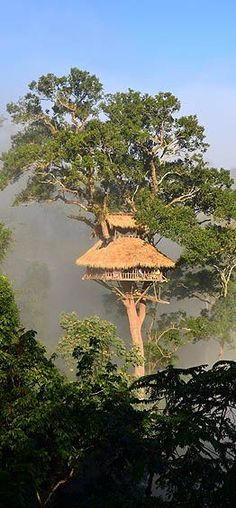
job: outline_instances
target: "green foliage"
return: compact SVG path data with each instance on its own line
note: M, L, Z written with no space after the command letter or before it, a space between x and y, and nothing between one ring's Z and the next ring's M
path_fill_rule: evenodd
M209 329L209 323L205 317L201 316L196 318L187 316L185 312L177 312L161 315L155 326L149 332L145 345L145 360L147 373L151 373L158 371L175 362L180 349L188 343L203 338L207 338L210 332Z
M73 67L67 76L58 77L52 74L44 75L29 85L29 92L17 103L9 104L7 108L14 122L24 124L24 129L13 137L12 148L2 156L4 164L2 175L3 182L15 180L27 170L31 169L26 189L19 195L18 202L31 199L42 200L62 200L66 203L77 205L81 210L93 212L96 221L90 225L95 228L109 209L128 209L136 207L138 219L150 226L150 235L161 229L164 235L182 241L186 236L186 230L196 225L198 213L212 214L230 222L235 215L235 192L232 188L232 180L228 171L209 167L203 158L206 147L204 128L200 126L196 115L180 116L180 102L175 96L167 92L152 96L131 90L103 96L101 83L95 76Z
M68 76L63 76L59 78L52 74L43 76L29 85L29 92L16 104L9 104L7 108L14 122L24 126L23 130L13 137L13 144L11 149L3 155L4 169L2 175L3 186L6 181L18 179L22 174L31 169L27 186L17 199L16 203L33 199L40 200L54 200L61 199L65 202L77 200L79 206L87 208L92 211L95 204L100 202L100 195L105 189L100 185L110 166L108 156L99 149L99 145L102 141L104 134L101 121L96 120L98 112L100 99L102 95L102 85L96 77L86 72L72 67Z
M236 190L234 189L229 189L229 190L219 193L218 193L216 201L215 212L215 216L218 218L223 219L230 222L233 218L234 222L236 219Z
M115 328L111 323L94 318L79 320L75 314L63 316L62 323L69 343L68 352L62 340L62 350L66 354L76 345L73 353L77 363L77 377L75 382L68 382L56 369L51 359L47 359L44 348L35 340L35 332L18 330L18 316L11 287L5 278L1 278L2 315L7 318L2 322L0 349L0 505L5 507L33 508L37 506L62 508L66 505L72 508L80 507L117 506L131 507L172 506L204 506L218 508L229 505L235 497L234 479L235 459L235 428L233 416L235 409L235 362L220 362L209 370L203 367L188 369L169 369L151 376L147 376L132 385L130 377L115 363L131 357L117 338Z
M234 417L236 401L235 397L236 369L235 362L220 362L215 364L211 370L203 366L187 369L175 369L171 367L164 372L151 376L147 376L134 384L146 391L146 398L141 403L153 404L153 409L150 410L151 422L149 429L149 471L157 489L157 500L164 501L163 506L187 506L217 508L223 506L233 506L235 497L235 440L236 434ZM160 410L155 409L159 404Z
M116 327L111 323L96 316L81 320L77 317L76 313L62 315L61 324L65 334L59 342L57 350L60 355L66 362L70 366L70 370L74 370L77 366L77 380L82 375L82 383L84 376L92 382L100 376L104 374L109 366L113 370L112 364L114 364L116 369L128 380L127 373L129 368L138 362L138 355L132 350L128 352L123 342L117 335ZM113 363L119 361L119 367Z
M194 212L190 206L181 205L174 207L167 207L163 201L153 196L151 192L145 189L143 192L139 194L137 202L138 208L136 215L137 221L143 224L148 224L150 238L153 238L157 234L162 235L172 240L181 244L184 238L188 236L189 229L197 225L197 221Z
M11 233L9 229L7 228L2 224L0 224L0 263L4 258L11 241Z
M87 72L72 68L67 76L58 77L52 74L44 75L29 85L29 92L15 104L9 104L7 108L14 122L24 124L24 129L13 137L13 144L11 149L3 155L4 169L2 176L4 181L16 179L30 168L34 171L29 177L27 188L21 195L20 200L37 199L61 199L66 203L73 202L83 210L88 210L94 213L97 222L105 203L111 209L128 209L133 203L138 190L147 188L159 190L160 198L165 203L181 198L180 202L191 199L195 208L199 208L206 212L212 208L214 189L225 187L230 188L230 178L227 172L208 168L201 158L206 149L204 129L199 124L196 115L180 116L180 101L170 93L162 93L152 96L131 90L106 96L102 102L102 86L98 79ZM218 199L218 209L222 208ZM209 203L209 190L212 196Z
M227 296L224 298L222 297L216 300L215 304L211 308L209 313L210 317L209 317L211 326L210 335L211 337L215 337L220 343L221 345L228 344L234 347L234 336L236 329L236 316L235 312L236 296L236 285L235 281L231 281L229 285L229 290Z
M143 416L135 411L131 404L133 396L129 391L129 377L127 373L129 362L134 362L135 354L126 353L121 341L116 336L115 327L110 323L94 318L79 321L75 315L64 317L63 324L68 334L77 338L74 354L77 362L77 381L73 384L64 379L45 354L45 349L35 340L35 332L18 330L19 321L12 291L7 281L2 279L2 298L3 302L0 350L0 403L1 407L0 422L0 505L6 506L34 507L38 498L43 506L54 501L53 489L72 478L84 501L88 496L88 484L92 481L91 498L99 485L104 497L108 483L117 493L124 480L123 496L135 491L135 480L131 477L136 468L134 456L137 452ZM113 349L114 348L116 359L123 362L123 366L119 368L113 361ZM126 461L126 453L132 463Z
M129 91L108 96L104 108L105 111L112 123L120 125L123 134L134 151L140 151L140 155L144 157L150 152L151 147L153 152L155 148L161 148L161 152L166 147L165 151L171 156L175 153L173 144L178 140L180 148L183 152L189 152L204 151L207 146L204 142L204 129L198 125L197 116L181 117L176 116L180 109L180 103L178 99L170 93L162 93L152 96L129 89ZM161 131L162 137L162 141L158 137Z
M234 334L236 330L236 318L235 314L236 292L236 286L234 282L230 282L229 291L226 297L215 298L214 303L201 311L199 316L195 317L183 312L176 312L161 315L155 324L149 332L145 344L145 355L147 372L151 373L164 368L169 365L175 362L181 348L187 344L201 340L215 340L219 345L219 356L225 354L223 350L225 346L234 347Z
M36 491L41 483L47 481L50 476L56 477L58 465L65 453L58 443L64 439L62 429L56 429L53 420L57 405L61 401L63 385L62 379L59 373L54 367L51 361L46 358L44 348L38 344L35 338L35 332L25 332L19 329L19 317L11 286L5 277L0 278L0 299L1 319L0 342L0 404L1 408L0 419L0 483L4 481L5 489L0 492L0 506L34 506Z
M12 287L8 279L4 276L0 276L0 342L3 347L5 343L7 344L11 341L19 326L19 315L17 307L15 301Z
M226 228L220 225L216 225L203 228L192 228L187 236L185 240L185 250L182 257L184 261L193 266L197 264L207 265L219 265L217 266L228 264L235 259L236 233L236 229Z

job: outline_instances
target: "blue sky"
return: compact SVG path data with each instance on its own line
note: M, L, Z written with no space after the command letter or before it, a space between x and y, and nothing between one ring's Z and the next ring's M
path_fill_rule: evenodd
M232 0L193 0L172 0L166 1L149 0L1 0L0 38L0 103L2 112L7 101L14 100L26 90L26 84L40 75L49 72L65 74L72 65L86 69L98 75L103 82L106 90L111 91L130 87L153 93L163 90L169 90L175 93L182 101L184 113L197 113L201 121L206 127L207 135L211 145L208 157L215 164L236 167L236 155L234 151L236 127L236 3ZM1 133L3 145L8 134L6 130Z

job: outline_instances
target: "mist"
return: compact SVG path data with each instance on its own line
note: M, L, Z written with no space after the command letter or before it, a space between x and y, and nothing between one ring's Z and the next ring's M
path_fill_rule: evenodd
M14 197L19 188L19 184L14 184L5 189L1 194L0 211L1 220L13 231L13 243L4 263L2 269L12 280L16 293L17 301L20 308L23 325L29 328L37 329L39 341L43 342L50 354L55 350L59 338L62 334L59 323L61 313L76 311L81 318L94 314L111 321L117 325L120 336L130 345L129 332L127 319L120 303L107 291L93 281L82 281L83 270L75 265L75 259L94 243L87 226L67 217L72 211L72 207L56 204L49 205L34 204L25 206L11 207ZM218 345L211 340L211 343L202 341L183 347L180 352L178 364L182 366L193 365L201 363L212 363L217 360L218 350ZM200 307L196 299L181 302L171 301L169 306L159 304L157 313L171 312L179 309L186 310L192 314L198 314ZM179 253L179 249L174 243L162 241L160 247L162 251L176 259ZM226 352L226 357L231 359L236 358L236 354L233 349Z
M4 272L8 274L14 285L24 325L37 330L39 340L45 344L49 352L54 351L61 333L59 322L61 313L76 311L81 318L94 314L114 322L118 327L119 334L130 345L127 319L122 307L110 293L94 282L90 281L82 281L83 270L75 265L75 260L94 243L88 227L82 223L69 219L67 215L77 212L70 207L58 204L33 204L25 206L11 207L12 203L21 183L10 186L1 192L0 209L0 220L13 231L13 242L2 268ZM236 177L236 159L234 149L234 129L236 110L236 89L220 84L213 85L200 81L195 83L190 82L177 91L176 95L181 99L184 114L197 113L200 121L206 128L207 140L211 145L206 155L211 164L231 169L232 175ZM184 366L195 365L201 363L212 363L217 360L219 346L214 342L201 342L190 344L182 349L179 356L179 365ZM169 306L158 306L157 313L171 312L180 309L195 315L200 311L199 301L195 300L178 302L172 300ZM10 136L15 128L6 121L0 132L0 152L10 147ZM171 242L162 241L159 245L160 249L174 259L178 258L179 248ZM225 359L236 359L235 348L225 351ZM33 288L38 286L37 295Z

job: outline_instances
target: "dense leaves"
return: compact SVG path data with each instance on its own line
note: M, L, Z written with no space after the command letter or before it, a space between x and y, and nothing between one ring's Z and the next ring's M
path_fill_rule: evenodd
M1 315L0 377L0 404L1 408L0 419L0 457L2 476L6 489L1 506L21 506L34 506L29 499L35 498L38 485L52 476L57 475L57 468L60 463L65 452L59 445L60 437L63 442L63 429L53 430L53 423L59 402L61 403L61 392L63 385L60 375L54 367L51 361L46 358L44 348L37 343L35 337L35 332L25 332L19 329L19 319L11 288L6 278L1 277L1 297L0 301Z
M75 483L79 498L86 500L89 482L93 481L95 489L103 483L102 494L108 482L117 490L124 479L124 492L134 491L133 485L132 472L136 467L133 455L139 441L141 430L142 415L136 412L131 403L133 397L129 391L128 377L112 362L113 354L109 349L115 330L111 324L106 331L105 323L94 320L81 322L75 320L75 315L71 318L77 326L77 345L74 355L77 360L77 382L69 383L58 371L51 360L47 359L44 348L37 343L34 332L25 332L18 329L19 321L12 291L7 280L1 278L1 318L2 316L0 355L0 403L1 407L0 420L0 505L6 507L18 506L23 508L50 505L56 495L57 488L70 480ZM126 452L132 458L130 467L126 462ZM104 332L100 339L98 331Z
M219 189L230 189L231 181L228 172L207 167L202 158L207 146L203 127L199 125L196 115L180 116L180 103L176 97L170 93L162 93L152 96L131 90L102 97L102 86L98 79L87 72L72 68L68 76L57 77L50 73L29 84L29 91L19 102L8 104L8 111L14 121L24 127L13 139L12 148L3 155L4 169L2 176L3 181L14 180L29 169L33 170L28 182L27 189L21 194L20 199L62 199L65 203L76 204L80 209L94 212L97 223L101 218L101 213L107 213L103 207L125 209L134 207L140 190L149 188L165 204L185 203L191 200L194 210L208 212L216 205L219 212L225 208L224 193L220 200L217 193Z
M80 372L85 374L87 379L90 377L92 382L100 375L99 370L102 366L106 369L108 364L112 361L122 360L122 364L118 367L123 376L127 375L128 368L135 365L138 361L138 356L133 350L127 351L123 341L117 335L116 327L111 323L96 316L81 320L77 317L76 313L64 314L61 319L61 325L65 333L59 342L57 350L59 354L71 368L71 370L75 370L76 364ZM91 359L91 350L93 350L94 356L92 365L89 363ZM97 360L95 357L97 354Z
M11 241L11 234L10 230L0 223L0 262L3 260Z
M234 348L234 339L236 328L236 316L235 312L236 290L236 283L231 281L229 285L227 296L223 296L217 297L217 292L213 292L214 297L205 296L198 285L191 288L191 284L187 286L187 291L183 290L183 294L193 298L197 301L200 295L200 303L204 306L197 316L192 316L183 311L177 311L167 314L162 314L154 320L152 325L149 329L145 343L145 348L146 368L149 373L174 363L182 347L191 342L196 342L200 340L212 340L212 344L218 344L214 347L215 355L215 359L226 357L230 354L228 350ZM204 284L205 292L208 284ZM178 298L182 298L181 290Z
M95 318L80 320L73 314L63 316L63 327L67 334L70 351L75 344L73 355L77 362L77 381L69 382L59 373L51 360L47 359L44 348L37 343L34 332L23 332L18 329L18 315L11 289L6 279L1 278L2 305L1 310L6 319L5 342L3 325L0 352L0 406L0 506L7 508L14 506L28 508L52 506L77 508L81 507L123 507L178 506L211 507L231 506L235 495L235 411L236 375L234 362L218 362L210 371L204 367L185 369L170 368L157 374L143 378L133 384L125 369L117 366L117 343L122 353L119 363L124 361L125 350L118 340L114 326L110 323ZM65 353L64 338L60 346Z
M176 369L170 368L163 372L140 380L136 385L145 389L147 394L146 403L154 402L154 409L149 411L152 416L152 422L149 435L153 444L153 453L150 449L149 466L156 489L157 498L164 499L164 506L179 506L210 507L233 506L235 494L235 440L236 436L235 419L235 399L236 367L234 362L217 362L210 371L204 367L199 367L188 369ZM161 410L159 414L155 407L159 401Z

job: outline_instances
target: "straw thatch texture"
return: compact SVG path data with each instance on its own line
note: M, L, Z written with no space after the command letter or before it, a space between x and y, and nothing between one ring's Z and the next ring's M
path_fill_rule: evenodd
M115 214L116 213L112 214L108 214L106 217L106 220L110 228L115 228L131 230L144 229L146 228L143 226L138 225L135 220L133 214L123 214L119 213Z
M76 260L76 265L100 269L127 269L136 267L157 268L172 268L176 265L172 260L163 254L151 245L139 238L127 237L122 237L112 241L106 246L99 241L83 255Z

